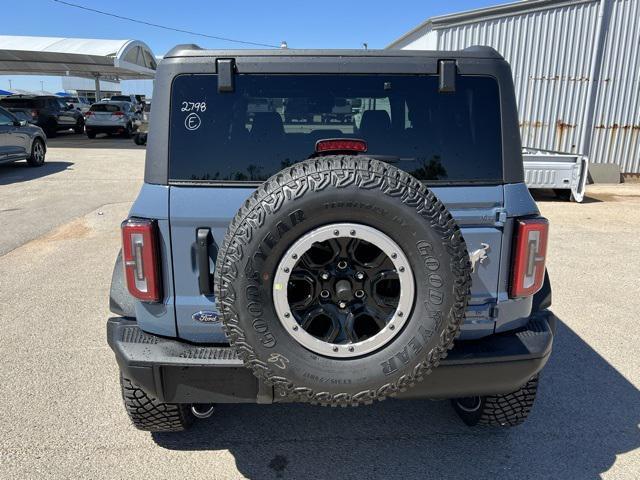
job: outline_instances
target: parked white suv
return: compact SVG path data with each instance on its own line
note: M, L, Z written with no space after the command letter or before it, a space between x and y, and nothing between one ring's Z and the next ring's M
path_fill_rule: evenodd
M80 97L70 96L61 97L65 104L72 106L75 109L85 114L89 109L91 104L86 98Z

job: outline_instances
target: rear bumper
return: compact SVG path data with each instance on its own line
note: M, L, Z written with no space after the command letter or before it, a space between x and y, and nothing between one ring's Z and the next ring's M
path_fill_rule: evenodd
M123 133L126 129L126 124L102 125L86 125L85 123L85 128L86 132L95 133Z
M274 397L272 387L261 383L244 365L229 346L201 346L149 334L142 331L134 321L117 317L107 320L107 337L123 375L137 384L150 395L163 402L174 403L269 403L282 400ZM398 395L398 398L447 398L508 393L516 390L542 369L550 356L557 320L552 312L545 310L533 315L526 326L516 331L508 332L473 341L458 342L437 368L415 387Z

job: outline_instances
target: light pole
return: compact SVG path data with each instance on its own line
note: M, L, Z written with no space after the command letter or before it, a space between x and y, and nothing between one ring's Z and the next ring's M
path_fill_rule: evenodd
M9 85L9 90L12 90L12 79L8 79Z
M41 81L40 80L41 88L41 93L45 92L44 91L43 84L45 82Z

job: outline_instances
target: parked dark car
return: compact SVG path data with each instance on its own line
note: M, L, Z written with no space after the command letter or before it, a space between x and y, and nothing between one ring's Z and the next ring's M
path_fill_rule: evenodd
M66 103L62 98L54 96L20 95L14 95L0 99L0 105L11 112L17 113L24 112L31 118L30 122L42 128L48 137L55 137L58 131L73 129L75 133L84 133L84 118L81 112Z
M10 112L0 106L0 164L23 160L27 161L28 165L36 167L44 164L46 151L46 137L43 131L40 127L33 125L24 120L20 120Z

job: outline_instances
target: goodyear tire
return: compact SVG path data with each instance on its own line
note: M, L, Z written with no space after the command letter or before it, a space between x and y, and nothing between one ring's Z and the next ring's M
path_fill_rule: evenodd
M245 203L231 223L217 259L215 285L226 334L244 362L257 376L275 387L277 396L324 405L354 406L379 400L410 388L435 368L451 347L464 317L470 285L470 266L465 242L452 216L432 192L412 176L388 164L365 157L340 156L311 159L289 167L265 182Z

